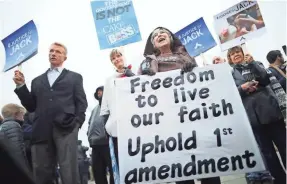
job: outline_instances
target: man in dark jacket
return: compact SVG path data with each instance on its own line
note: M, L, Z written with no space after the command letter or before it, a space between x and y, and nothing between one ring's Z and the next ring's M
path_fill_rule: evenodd
M108 184L106 173L107 166L109 168L110 174L110 184L114 184L110 154L108 139L108 137L105 130L105 121L104 117L100 116L100 111L102 99L103 92L103 88L102 86L97 88L95 93L94 94L95 99L99 101L99 105L96 106L93 110L90 119L89 118L88 138L90 145L91 148L92 146L92 166L95 183Z
M29 168L28 160L27 160L25 148L23 136L23 132L21 128L22 124L23 124L24 120L25 109L22 107L16 104L7 104L2 108L2 112L1 112L4 118L3 122L0 126L0 131L4 133L11 143L19 153L22 153L21 158L27 165Z
M269 69L272 73L277 79L282 87L285 91L286 93L286 67L283 56L279 50L273 50L269 52L266 57L270 65Z
M17 69L13 79L16 85L15 92L20 100L22 105L30 112L35 112L35 116L32 128L32 148L31 146L33 165L33 173L37 184L44 184L51 183L55 177L55 167L58 162L60 166L60 173L63 184L78 184L79 178L77 156L77 144L78 132L85 120L85 114L87 106L87 101L83 86L83 77L78 73L65 69L63 65L67 57L67 49L63 44L55 42L50 46L49 55L50 68L46 72L32 80L31 85L31 91L28 90L25 80L24 74Z

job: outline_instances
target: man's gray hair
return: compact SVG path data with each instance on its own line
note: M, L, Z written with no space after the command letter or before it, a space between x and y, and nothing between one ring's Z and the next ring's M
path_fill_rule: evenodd
M53 45L59 46L63 48L64 48L66 56L68 53L67 47L63 44L59 42L55 42L50 45Z

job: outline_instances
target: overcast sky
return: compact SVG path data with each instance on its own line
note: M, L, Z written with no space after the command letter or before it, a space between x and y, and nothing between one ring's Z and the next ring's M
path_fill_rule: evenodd
M68 49L68 59L65 63L65 67L82 74L84 79L84 87L87 95L89 106L86 119L88 120L91 111L97 103L93 96L94 91L99 85L103 85L106 78L111 75L114 69L109 59L109 50L99 50L99 46L95 27L89 0L0 0L0 34L1 40L24 24L33 19L38 29L39 37L39 53L23 65L22 69L26 78L26 82L29 86L32 79L46 71L49 67L48 56L48 49L51 43L56 41L64 43ZM154 28L162 26L176 32L199 18L203 17L208 27L217 41L213 24L213 16L239 2L236 0L203 0L199 1L183 0L133 0L135 10L143 41L124 46L124 53L128 63L132 65L135 72L143 58L143 52L147 37ZM253 39L247 43L248 51L253 55L255 59L267 64L266 59L267 52L272 49L281 49L281 45L286 44L286 0L276 1L259 1L259 5L265 21L267 29L267 33L261 37ZM0 107L7 103L20 103L13 91L15 86L12 80L14 69L6 73L0 73ZM212 56L219 55L226 56L226 53L221 53L218 45L204 54L210 64ZM88 145L86 133L87 131L87 121L80 131L79 137L85 145ZM3 45L0 43L0 69L2 70L5 63L5 51ZM196 58L199 65L203 65L200 57Z

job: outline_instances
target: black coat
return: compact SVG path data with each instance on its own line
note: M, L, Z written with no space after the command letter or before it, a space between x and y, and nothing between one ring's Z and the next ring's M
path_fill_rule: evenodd
M78 159L83 159L83 160L87 158L86 152L87 152L89 148L78 144Z
M89 123L88 131L87 136L88 134L88 139L90 146L90 147L98 145L108 145L109 143L108 135L107 134L105 128L105 118L104 116L100 116L100 112L101 106L99 105L92 110L91 116L88 123Z
M0 131L4 133L5 135L13 145L18 151L18 152L22 153L22 158L23 156L25 160L26 159L25 148L24 142L23 133L21 126L21 124L24 122L17 121L13 119L4 119L1 125L0 126Z
M35 184L32 177L32 173L26 163L22 158L22 152L21 152L14 147L11 143L11 142L3 132L0 132L0 173L1 183L12 184L16 184L20 183L27 184Z
M30 112L35 112L32 128L32 143L44 141L48 141L52 139L52 128L53 126L61 130L63 134L71 132L74 128L76 124L82 125L85 120L85 114L87 107L87 102L85 93L83 87L83 80L81 75L77 73L64 69L60 75L56 80L51 87L48 80L47 73L48 71L34 79L31 85L31 91L30 93L26 85L23 86L18 89L15 89L15 92L18 96L21 101L22 105Z
M286 77L281 75L279 71L278 71L272 67L267 68L269 69L279 82L282 87L286 93ZM282 72L286 73L286 69L285 72L283 69Z
M260 66L262 64L254 61L246 66L246 67L250 68L255 77L255 80L259 82L257 91L250 94L242 90L241 85L247 82L241 73L243 71L238 70L235 65L233 69L233 77L238 88L240 94L250 122L252 126L257 126L261 124L268 124L272 122L278 121L278 120L283 118L277 101L274 94L271 89L268 85L270 84L269 76L264 68Z

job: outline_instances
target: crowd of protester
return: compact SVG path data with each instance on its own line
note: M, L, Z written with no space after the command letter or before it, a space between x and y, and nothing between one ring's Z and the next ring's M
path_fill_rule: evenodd
M67 57L67 48L61 43L52 43L49 53L50 68L43 74L33 80L30 92L25 83L24 75L20 70L15 71L14 81L16 85L15 92L18 96L22 105L16 104L6 104L2 106L0 121L0 166L0 172L1 178L7 179L7 183L25 183L48 184L56 183L71 184L87 184L89 179L93 177L97 184L114 184L113 172L109 143L112 139L117 165L119 161L116 110L115 106L116 96L113 86L115 78L130 77L137 75L154 75L159 72L164 72L179 69L181 73L187 73L198 67L194 58L190 56L178 38L166 28L159 27L152 31L146 43L144 54L145 58L140 65L137 73L133 72L131 66L127 66L121 51L117 49L112 49L109 59L116 69L112 75L107 79L104 86L100 86L95 90L94 97L98 104L93 110L88 122L89 125L87 135L90 146L92 150L91 158L88 158L86 153L89 148L84 146L78 138L78 131L84 122L87 105L86 96L83 87L83 79L81 75L63 68L63 64ZM278 184L286 184L286 126L285 122L286 114L286 62L280 50L273 50L266 54L266 59L269 64L267 68L259 61L252 57L252 53L245 53L239 45L228 50L226 59L215 55L212 64L226 64L230 65L233 78L237 87L250 122L252 129L266 166L266 171L245 174L247 182L262 181ZM202 184L220 184L220 177L200 179ZM179 184L194 184L194 180L175 182ZM21 173L15 179L10 172ZM92 168L92 177L89 171L90 164Z

